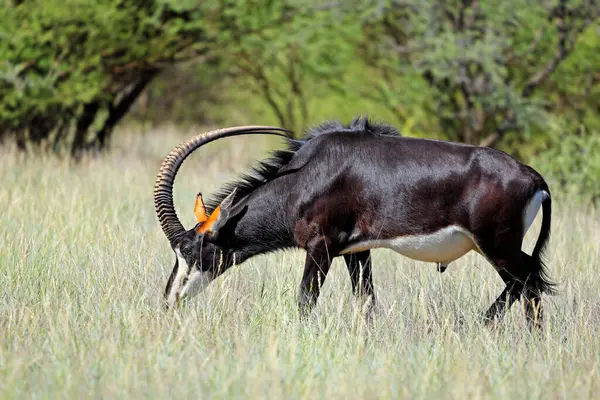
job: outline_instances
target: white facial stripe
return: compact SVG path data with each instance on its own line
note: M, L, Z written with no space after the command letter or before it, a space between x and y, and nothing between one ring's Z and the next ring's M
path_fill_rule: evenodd
M341 254L351 253L374 248L388 248L408 257L421 261L447 263L456 260L471 250L477 248L470 233L461 227L452 225L441 229L430 234L407 236L401 236L395 238L365 241L354 244L343 250Z
M189 266L185 260L180 251L178 247L175 251L177 256L178 266L177 272L172 284L167 300L169 307L175 306L177 302L185 280L189 273Z
M170 307L175 306L178 301L184 298L188 299L205 289L214 278L210 272L203 272L194 267L190 268L188 264L177 247L176 252L178 263L178 268L177 273L172 285L168 298L168 303Z
M212 274L208 272L203 272L197 269L195 269L190 275L180 294L180 299L187 298L191 298L197 294L205 289L210 283L213 279Z

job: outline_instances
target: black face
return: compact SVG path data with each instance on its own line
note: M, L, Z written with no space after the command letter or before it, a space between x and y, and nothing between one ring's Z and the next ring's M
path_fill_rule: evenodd
M204 235L199 235L193 228L183 236L175 248L176 261L172 272L168 280L165 291L165 298L169 307L176 305L180 298L192 296L230 266L228 263L228 258L222 248L208 240Z

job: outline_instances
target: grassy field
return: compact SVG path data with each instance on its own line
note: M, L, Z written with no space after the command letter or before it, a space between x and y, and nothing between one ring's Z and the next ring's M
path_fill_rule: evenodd
M169 314L160 309L162 292L174 258L153 211L152 188L161 158L182 139L192 134L167 129L149 134L124 136L111 154L84 161L77 167L54 157L27 160L12 151L0 148L0 398L130 398L134 397L173 398L457 398L591 398L600 394L600 212L555 194L553 232L549 253L550 275L560 283L560 296L543 298L547 313L545 336L531 336L519 308L515 306L499 329L491 330L481 325L480 316L502 289L502 282L487 261L471 253L440 275L433 264L418 263L385 250L374 251L374 278L380 305L371 327L365 324L354 306L347 271L341 260L336 260L312 319L306 325L298 322L295 299L304 261L301 250L256 258L230 270L184 309ZM186 163L176 182L176 205L183 224L192 227L194 196L200 188L207 194L264 152L266 142L258 138L229 139L208 146ZM526 251L531 251L539 229L539 217L527 236Z

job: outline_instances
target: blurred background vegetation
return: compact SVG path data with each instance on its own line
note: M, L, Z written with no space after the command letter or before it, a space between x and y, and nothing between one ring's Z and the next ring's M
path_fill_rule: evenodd
M118 124L136 124L140 132L166 124L226 126L247 123L280 125L294 130L299 137L306 127L332 118L346 122L359 113L396 125L404 135L445 139L499 148L536 167L555 184L569 188L574 195L600 200L600 2L596 0L347 0L286 0L0 0L0 143L15 142L19 148L79 156L107 149Z

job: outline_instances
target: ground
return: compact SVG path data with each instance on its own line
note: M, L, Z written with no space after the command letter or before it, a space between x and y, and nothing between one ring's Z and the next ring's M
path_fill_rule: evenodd
M10 150L0 149L0 378L0 398L79 397L232 398L484 398L589 398L600 391L600 212L554 192L553 230L548 255L549 273L559 283L560 295L543 299L548 317L543 335L531 336L519 308L515 306L499 329L491 330L480 323L483 312L502 290L501 279L481 256L470 253L439 274L434 263L419 263L385 250L374 251L374 278L379 305L371 327L365 324L353 304L348 274L341 260L335 261L312 319L303 325L298 319L295 300L305 254L297 250L255 258L229 271L179 311L166 314L161 307L162 291L175 259L155 217L152 199L153 183L162 156L192 132L177 133L167 129L142 135L124 134L112 153L77 164L52 157L28 159ZM180 218L188 228L194 224L193 205L198 189L208 194L254 158L264 154L261 140L232 138L199 151L184 167L176 182L176 205ZM530 252L539 230L540 215L527 235L526 251Z

